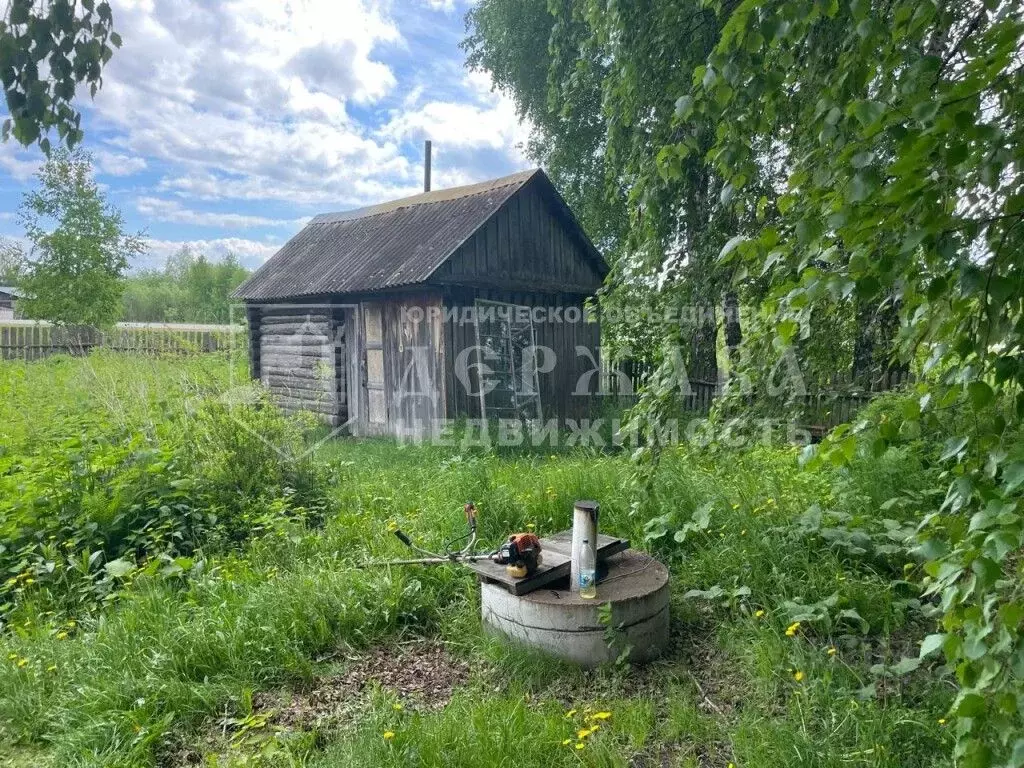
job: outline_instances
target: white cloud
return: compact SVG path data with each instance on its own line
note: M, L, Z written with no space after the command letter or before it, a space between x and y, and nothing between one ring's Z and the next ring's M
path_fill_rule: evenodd
M257 227L300 227L309 219L277 219L254 215L195 210L183 206L178 201L144 195L135 199L136 211L153 220L185 224L233 229L241 229Z
M37 148L25 149L12 140L0 144L0 168L16 181L24 182L32 178L41 165L43 157Z
M142 157L123 154L104 149L94 152L94 163L97 173L109 176L124 177L133 175L147 168L147 163Z
M393 111L390 120L378 131L381 136L397 141L431 138L439 145L451 148L488 149L505 151L515 160L522 162L524 157L520 149L528 137L528 127L520 122L511 99L500 92L492 90L490 77L485 73L472 72L465 75L463 83L468 96L463 100L430 100L417 107Z
M275 238L301 226L300 214L357 207L419 192L422 176L421 139L434 139L434 181L436 188L471 183L526 164L514 146L527 136L508 98L491 90L488 76L464 73L457 42L464 29L459 16L468 0L170 0L118 0L114 22L125 43L104 70L104 85L94 101L84 98L86 141L102 187L144 227L149 221L171 223L155 231L174 239L152 241L153 251L144 263L160 266L166 254L190 243L213 254L236 250L255 266L280 245L260 237L269 232ZM43 158L36 147L25 151L9 143L0 146L0 194L12 201L27 186Z
M147 239L146 244L148 252L132 265L135 269L144 268L162 268L168 256L172 255L186 247L217 262L230 254L235 255L245 267L254 268L261 264L278 250L283 243L276 241L262 241L239 238L219 238L211 239L177 240Z
M95 100L95 110L104 126L121 134L125 152L173 168L168 184L180 188L193 184L205 187L209 196L286 200L317 198L352 204L367 202L355 187L370 176L398 188L413 175L395 143L367 138L368 128L349 118L348 104L373 104L393 88L397 81L389 66L373 57L376 46L400 40L398 31L379 5L369 0L232 1L216 5L198 0L130 0L118 9L116 21L125 42L104 73L105 84ZM212 186L204 181L227 176L237 182Z

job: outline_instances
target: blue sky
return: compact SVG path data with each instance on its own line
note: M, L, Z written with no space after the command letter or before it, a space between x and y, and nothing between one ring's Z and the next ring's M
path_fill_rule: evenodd
M115 25L125 42L104 72L104 86L94 101L81 100L86 149L93 153L98 180L133 229L145 232L150 250L133 268L160 267L168 256L186 244L216 259L232 251L249 267L261 264L312 215L370 204L419 191L422 181L422 142L429 137L434 143L434 188L473 182L527 168L521 149L527 135L507 97L493 92L488 76L466 71L459 43L465 33L466 0L236 0L116 0ZM39 149L23 149L10 142L0 145L0 237L21 238L15 211L41 160Z

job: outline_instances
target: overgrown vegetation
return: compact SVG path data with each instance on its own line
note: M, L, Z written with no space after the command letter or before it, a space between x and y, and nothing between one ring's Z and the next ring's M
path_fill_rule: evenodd
M86 360L56 359L43 365L4 363L0 386L4 409L0 437L0 625L30 623L41 615L73 615L114 598L117 589L140 564L144 573L176 578L191 570L201 571L210 553L229 549L285 519L314 517L323 510L323 471L303 456L303 432L249 387L224 397L231 373L227 359L145 360L95 355Z
M500 765L514 752L526 764L836 765L931 766L946 764L952 738L945 718L951 680L930 659L918 668L918 642L932 630L935 603L919 596L924 573L909 537L942 469L913 442L855 456L847 466L801 470L794 447L672 449L663 456L642 511L633 503L631 459L580 448L541 454L347 440L322 444L308 460L286 462L255 435L298 449L311 435L264 403L226 411L228 364L211 356L188 362L94 356L1 367L4 441L0 526L20 543L3 552L9 620L0 641L0 745L0 754L15 764L183 765L200 754L219 765ZM672 567L673 644L664 659L644 669L616 667L586 673L506 646L481 634L474 578L460 569L359 569L361 561L397 554L401 547L386 531L391 520L435 546L460 531L462 502L477 500L486 541L531 525L543 534L567 527L577 497L602 501L602 527L652 551ZM444 709L427 709L386 689L372 689L322 724L296 725L280 718L281 703L343 674L360 654L420 638L437 639L473 670ZM897 400L875 406L870 422L883 424L904 406Z
M231 315L231 293L250 273L231 254L218 262L211 262L204 255L185 248L168 258L163 270L149 270L127 275L120 319L139 322L218 323L241 322L242 317Z
M926 498L886 500L886 509L910 508L920 556L926 560L922 598L939 598L941 618L922 650L945 659L958 684L950 712L956 719L956 758L967 766L1024 765L1024 579L1022 573L1024 467L1017 450L1024 411L1024 176L1021 172L1024 122L1024 11L1020 2L825 1L716 2L573 0L555 3L484 0L470 11L469 64L490 72L536 128L529 150L548 163L584 220L592 220L602 207L619 212L603 232L616 264L602 301L607 312L639 306L656 312L681 307L696 319L688 324L606 323L612 345L634 349L661 364L635 414L654 426L679 402L679 362L691 377L712 378L724 367L716 354L720 332L729 351L728 394L719 414L746 418L751 401L763 408L775 372L800 366L783 391L782 410L799 401L799 383L851 382L863 386L914 371L915 393L875 429L841 428L813 459L828 465L848 463L862 450L881 456L904 440L927 434L943 448L923 447L934 482ZM742 328L730 306L746 305Z

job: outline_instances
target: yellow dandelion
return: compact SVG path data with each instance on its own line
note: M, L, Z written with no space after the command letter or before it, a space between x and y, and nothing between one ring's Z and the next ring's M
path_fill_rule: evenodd
M805 676L803 672L798 670L794 674L794 679L798 682L802 682Z
M7 656L9 660L14 660L18 657L16 653L11 653Z
M401 703L395 703L392 708L396 711L400 711L404 709L404 705Z
M566 712L565 716L566 718L570 718L574 716L577 712L578 711L574 708Z
M398 524L393 519L387 523L387 530L391 533L396 532L399 528Z
M383 740L388 741L393 740L396 734L392 731L385 731L383 734Z
M801 622L797 621L793 623L786 629L785 634L789 637L794 637L801 626Z
M527 529L532 531L536 527L534 523L527 523L527 526L526 524Z
M56 635L57 640L62 640L67 638L69 634L65 631L59 631Z
M585 745L583 742L580 742L575 745L575 750L580 750L584 749Z
M592 719L599 720L605 720L609 719L612 715L612 713L607 711L601 711L591 715Z
M834 647L829 647L827 650L827 654L830 656L835 656L838 650Z
M754 612L756 613L754 614L756 618L761 618L765 615L765 611L761 609L758 610Z
M732 509L734 510L739 509L740 505L739 503L733 503L732 505Z
M944 718L939 718L937 722L938 722L939 725L945 725L946 723L946 719Z
M592 734L589 728L586 729L582 729L578 731L577 736L579 740L583 740Z
M17 667L22 668L26 666L29 662L30 661L26 658L20 658L17 662Z
M57 670L57 666L55 665L51 665L46 668L47 673L48 672L53 672Z
M567 746L572 743L572 739L571 738L567 738L562 741L562 746Z

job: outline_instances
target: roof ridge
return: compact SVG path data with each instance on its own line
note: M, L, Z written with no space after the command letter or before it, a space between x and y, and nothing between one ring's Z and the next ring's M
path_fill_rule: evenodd
M539 167L492 179L467 185L435 190L379 203L352 210L320 214L312 218L308 224L328 224L370 218L406 208L439 203L483 194L526 182L540 171Z

